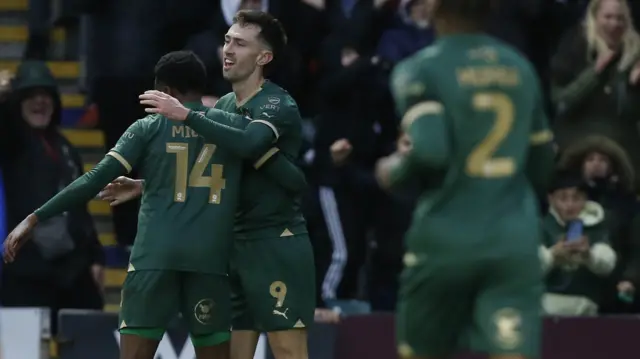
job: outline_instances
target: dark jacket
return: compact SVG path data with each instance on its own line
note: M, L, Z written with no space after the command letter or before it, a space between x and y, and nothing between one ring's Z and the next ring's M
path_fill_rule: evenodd
M607 136L621 145L630 156L636 171L640 168L640 138L637 125L640 118L640 86L629 85L630 65L620 69L620 59L614 59L601 73L596 73L594 66L596 54L589 54L583 28L581 25L566 34L552 62L553 101L558 113L554 129L559 146L563 150L585 136L597 134ZM640 57L640 53L635 55Z
M8 100L3 104L2 127L0 142L3 146L0 150L6 192L7 224L9 228L13 228L27 216L53 196L62 188L82 174L83 168L79 154L60 132L57 128L60 122L62 109L59 92L54 78L44 63L35 61L22 63L12 85L13 91ZM25 244L15 262L5 267L5 274L41 279L48 279L56 281L61 285L69 284L83 271L87 271L92 263L104 264L104 254L98 240L93 221L87 210L86 204L68 212L66 218L68 231L74 243L74 250L52 261L45 260L36 245L31 240ZM53 118L48 127L42 130L33 129L26 124L21 115L21 103L30 90L41 88L50 91L54 99L54 108Z

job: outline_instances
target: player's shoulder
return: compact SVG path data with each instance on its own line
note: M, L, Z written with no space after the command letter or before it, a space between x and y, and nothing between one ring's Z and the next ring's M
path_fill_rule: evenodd
M235 104L235 93L231 92L219 98L215 105L214 104L214 108L219 109L223 109L231 104Z
M155 124L156 126L161 122L166 121L166 118L158 114L150 114L146 116L135 121L135 122L131 125L139 128L143 128L147 130L153 128Z
M259 94L260 98L259 103L262 105L260 106L269 104L272 105L287 109L297 109L298 107L296 102L290 94L285 89L274 83L270 81L266 81L263 86L262 90Z
M493 37L494 44L493 46L496 51L498 57L502 63L506 63L524 73L528 76L535 76L535 70L532 64L522 52L515 47L503 41Z
M425 84L430 82L429 79L431 75L429 73L430 66L429 65L437 54L433 51L435 48L432 46L422 50L397 64L394 68L391 75L391 89L395 96L421 96L425 91Z

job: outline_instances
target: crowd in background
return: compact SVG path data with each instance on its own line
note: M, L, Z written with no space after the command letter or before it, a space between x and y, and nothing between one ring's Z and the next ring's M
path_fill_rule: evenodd
M165 52L187 48L197 53L209 67L209 104L231 90L221 75L221 51L224 35L236 10L248 8L266 10L281 20L289 36L288 46L271 80L288 90L298 102L305 119L305 143L299 156L310 185L304 196L304 209L316 256L319 302L330 306L334 300L356 299L368 302L374 310L394 310L401 264L403 235L409 224L418 188L390 194L379 189L373 173L376 160L395 151L399 123L388 88L388 78L395 64L438 39L429 19L434 0L139 0L65 1L56 16L59 23L81 28L80 54L86 68L85 87L91 103L97 106L100 127L105 133L107 146L112 146L127 127L144 113L138 102L138 94L153 86L153 65ZM640 37L632 23L640 7L621 0L522 0L505 2L487 25L490 33L517 48L533 63L543 85L558 149L558 174L543 201L541 224L543 231L540 253L548 284L543 307L548 314L581 315L640 312L639 295L634 295L640 281L640 207L637 199L640 165ZM0 92L1 156L5 192L6 224L9 229L82 172L77 152L55 127L60 115L60 96L54 80L42 62L25 62L11 85ZM40 230L12 267L3 270L2 305L41 305L26 298L42 298L78 308L101 308L99 286L104 259L89 214L81 207ZM40 5L48 1L33 0L31 35L25 58L47 60L48 29L37 22L52 14ZM118 243L127 247L135 238L136 203L124 205L113 212ZM567 223L578 217L584 222L584 238L574 243L564 241ZM65 291L48 291L52 286L70 289ZM95 297L76 295L81 292L95 293ZM23 277L36 278L25 285Z

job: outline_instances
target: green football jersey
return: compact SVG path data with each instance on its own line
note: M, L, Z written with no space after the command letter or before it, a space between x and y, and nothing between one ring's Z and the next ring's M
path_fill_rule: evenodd
M423 173L441 178L437 186L424 190L415 212L412 227L407 236L409 250L420 251L435 247L470 250L473 241L481 248L493 249L487 243L505 242L513 243L512 248L530 249L534 243L523 245L517 235L527 231L537 231L537 200L525 172L530 146L537 141L550 140L550 133L543 107L543 100L536 75L530 64L517 52L494 38L484 35L457 35L443 37L434 44L398 65L392 76L392 90L399 112L404 115L403 125L416 120L423 115L436 114L445 126L444 133L420 133L411 140L425 144L425 138L431 136L432 142L439 142L438 137L443 135L450 147L448 161L441 170Z
M233 222L238 200L242 161L214 144L208 144L190 128L177 121L172 121L158 115L149 115L131 125L109 154L117 159L129 170L136 165L145 183L139 214L138 230L131 255L129 270L166 270L189 271L216 274L226 274L233 234ZM201 105L195 105L190 108L204 112L208 109ZM228 125L244 127L245 123L235 124L229 121Z
M236 238L259 238L306 233L306 224L301 211L300 197L290 193L259 171L262 159L256 162L245 162L241 184L242 188L239 207L236 217L235 228ZM273 149L262 158L265 159L277 149L290 160L297 158L302 142L302 121L296 102L285 90L271 82L266 81L257 93L242 103L237 103L235 93L230 93L222 97L216 104L216 108L232 113L244 115L252 122L259 122L271 128L277 138Z

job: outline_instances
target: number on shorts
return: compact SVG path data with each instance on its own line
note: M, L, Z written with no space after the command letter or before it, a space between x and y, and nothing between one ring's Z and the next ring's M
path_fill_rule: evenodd
M276 298L276 303L275 307L278 308L282 307L287 293L287 286L281 281L276 281L270 284L270 293L272 297Z
M504 93L492 92L481 92L474 95L472 104L474 109L480 111L490 111L495 113L495 120L494 125L489 133L473 150L467 159L466 170L467 175L475 177L490 178L499 178L512 176L515 171L515 162L513 158L509 157L492 157L496 150L509 133L512 127L514 119L514 108L513 103L509 97Z
M210 188L209 203L215 204L219 204L221 200L221 192L225 187L225 180L223 177L223 165L215 164L211 164L211 176L204 176L203 174L208 164L216 149L216 145L210 144L205 144L197 157L196 162L190 172L188 169L188 159L189 143L166 143L166 152L176 154L176 166L174 194L174 202L185 202L187 186L192 187L206 187Z

